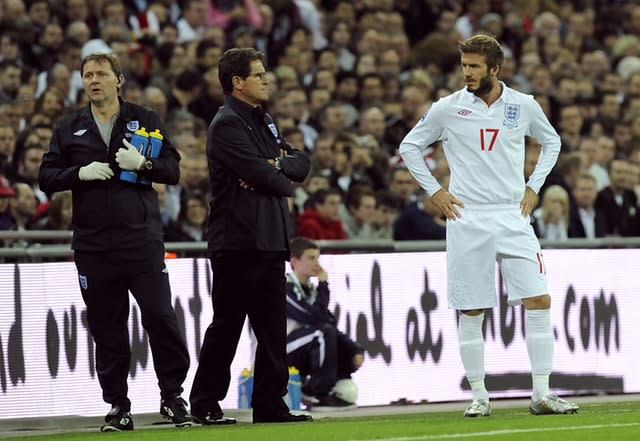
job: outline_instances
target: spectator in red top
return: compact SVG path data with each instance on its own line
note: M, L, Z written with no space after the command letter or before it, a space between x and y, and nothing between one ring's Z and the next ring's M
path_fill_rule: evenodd
M342 198L340 191L334 188L319 189L312 197L310 205L299 217L297 223L296 236L303 236L313 240L339 240L346 239L346 235L340 218L338 213Z

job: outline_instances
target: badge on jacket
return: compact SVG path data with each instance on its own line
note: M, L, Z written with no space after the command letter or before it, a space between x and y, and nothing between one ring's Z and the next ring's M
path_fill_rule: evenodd
M135 131L139 129L140 125L139 121L137 120L133 120L135 121L131 121L127 122L126 126L129 131Z

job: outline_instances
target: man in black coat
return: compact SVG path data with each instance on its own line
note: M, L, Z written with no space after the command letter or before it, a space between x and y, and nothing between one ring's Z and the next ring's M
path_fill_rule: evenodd
M639 210L637 197L633 190L628 188L628 175L630 172L628 160L617 159L610 162L608 168L610 184L599 192L596 200L595 207L605 213L607 224L607 234L617 236L635 236L638 232Z
M135 298L141 311L142 323L148 335L161 394L161 414L170 419L179 427L191 425L192 419L180 394L189 368L189 354L172 305L168 272L164 260L163 227L157 194L149 182L176 184L179 179L179 154L168 138L159 116L154 112L119 99L118 94L124 80L122 68L119 61L113 54L93 53L84 58L81 65L84 90L90 101L88 105L63 118L55 129L48 152L44 155L39 174L39 188L48 193L71 190L73 196L72 217L74 260L77 267L82 296L87 308L88 325L96 345L96 369L105 401L112 406L100 431L121 431L133 429L127 383L131 356L128 331L129 291ZM165 137L158 158L144 157L130 142L135 131L143 128L150 132L157 130ZM146 180L146 184L121 180L121 171Z
M575 204L571 205L569 215L568 237L573 238L586 238L591 239L606 236L607 230L606 215L601 210L594 208L595 201L598 194L596 180L590 173L582 173L577 177L573 192Z
M252 402L254 422L290 422L311 420L311 416L291 414L282 397L287 393L288 371L286 348L286 308L284 263L289 257L289 216L287 198L293 194L293 181L303 182L309 170L310 162L306 155L286 143L272 118L261 108L268 98L268 83L261 53L252 48L227 50L219 62L219 78L225 95L224 106L219 109L209 128L206 148L212 194L208 230L208 250L213 273L212 294L214 318L205 335L190 397L193 417L204 424L228 424L236 421L224 416L218 402L226 396L230 382L230 368L247 315L257 339Z

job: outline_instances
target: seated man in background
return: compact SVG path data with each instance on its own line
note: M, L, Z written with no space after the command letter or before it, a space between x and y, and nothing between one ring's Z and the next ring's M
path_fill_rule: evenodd
M364 360L364 348L348 336L337 329L335 316L328 310L330 294L327 280L329 276L319 263L320 250L316 243L304 237L298 237L291 240L291 265L293 272L287 273L286 291L287 297L287 352L290 366L295 366L301 373L303 402L312 408L331 407L349 408L355 404L355 397L342 396L334 387L339 379L351 379L351 374L360 368ZM310 277L318 277L318 285L311 284Z

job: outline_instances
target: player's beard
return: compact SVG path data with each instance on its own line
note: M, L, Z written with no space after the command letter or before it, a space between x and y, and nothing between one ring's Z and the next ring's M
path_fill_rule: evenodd
M489 75L489 73L479 80L479 86L474 90L470 90L472 93L481 98L487 95L493 88L493 84Z

